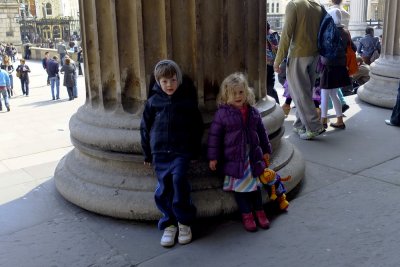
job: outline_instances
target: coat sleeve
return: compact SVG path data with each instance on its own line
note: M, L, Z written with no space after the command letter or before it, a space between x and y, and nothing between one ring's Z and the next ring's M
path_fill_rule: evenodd
M150 143L150 133L154 120L154 116L152 111L150 102L148 101L147 100L143 114L141 122L140 130L141 136L141 144L145 162L152 162L152 157Z
M260 143L261 148L262 148L264 154L266 153L270 154L272 153L272 149L271 144L269 140L267 131L264 126L262 122L261 115L259 115L259 119L257 125L257 133L259 137Z
M218 160L222 158L222 150L224 135L224 129L223 120L221 119L220 112L219 113L217 109L216 115L215 113L214 119L210 127L208 137L208 148L207 155L209 160Z

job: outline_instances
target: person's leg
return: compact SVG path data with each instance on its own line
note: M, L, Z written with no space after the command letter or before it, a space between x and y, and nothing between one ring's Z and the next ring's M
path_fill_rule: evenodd
M396 103L393 109L392 114L390 119L390 123L397 126L400 126L400 85L399 85L397 97Z
M73 97L76 98L78 97L77 81L77 74L74 79L73 93Z
M325 89L321 88L321 121L323 125L324 128L327 128L327 121L328 123L327 117L328 105L329 93L329 89Z
M58 75L55 79L56 87L56 99L60 99L60 78Z
M265 212L263 208L262 201L262 194L260 188L258 188L257 191L254 191L250 193L251 201L254 211L255 209L255 213L259 226L264 229L270 228L269 227L270 225L269 221L266 216Z
M55 99L54 89L56 81L54 77L53 77L49 79L50 81L51 92L52 96L52 100L56 100Z
M69 100L73 100L74 99L73 92L73 87L67 87L67 91L69 98Z
M329 95L332 100L333 106L334 107L337 119L337 122L335 123L331 123L330 125L335 128L339 128L344 129L345 126L344 126L342 110L342 105L339 99L338 94L338 89L331 89L327 91L329 91Z
M162 161L155 159L154 163L155 171L157 177L158 183L155 192L155 202L157 207L163 215L160 219L158 223L158 229L163 230L168 226L172 225L176 226L177 222L172 209L173 189L172 180L172 176L170 172L170 163L168 162Z
M252 211L251 194L251 192L235 192L234 195L237 204L240 212L241 213L242 221L244 228L248 231L252 232L257 230L257 228Z
M21 85L22 94L25 95L25 83L24 79L20 79Z
M14 93L13 92L13 76L11 75L9 75L10 83L11 88L10 89L10 94L12 97Z
M294 127L298 129L302 128L314 133L321 130L322 126L320 122L312 100L312 94L316 76L315 70L317 61L317 57L302 57L300 58L290 58L287 68L287 77L289 85L290 94L296 106L296 120L294 123Z
M173 182L173 193L172 209L176 218L179 223L186 225L191 225L195 219L196 213L196 209L192 202L191 195L191 188L190 184L188 180L187 173L189 166L190 161L188 157L176 157L172 163L171 170Z
M273 66L269 65L267 65L267 95L273 97L278 105L279 104L280 104L278 95L276 89L274 88L275 80L275 74L273 68Z
M29 96L29 81L27 78L25 81L25 86L26 90L25 88L26 96Z

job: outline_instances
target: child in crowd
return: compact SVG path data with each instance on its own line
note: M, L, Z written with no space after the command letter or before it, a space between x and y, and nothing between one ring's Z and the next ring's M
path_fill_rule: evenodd
M166 247L175 245L175 238L179 228L178 242L183 245L192 241L191 225L195 219L196 211L190 196L191 188L186 174L189 167L190 160L199 155L201 148L201 138L203 130L203 122L198 108L197 97L193 97L194 85L183 82L181 70L173 60L162 60L156 64L154 71L155 83L145 106L141 123L141 144L145 158L144 161L145 165L153 164L158 181L155 193L155 203L163 215L158 224L159 229L164 231L160 244Z
M8 73L10 82L10 86L11 87L7 88L8 96L10 98L14 95L13 88L13 77L12 72L13 74L14 68L12 62L10 61L10 57L7 55L5 55L3 59L3 61L1 65L1 69L3 69Z
M257 229L253 214L254 211L260 227L265 229L269 228L269 222L263 209L259 177L267 166L272 149L266 131L262 122L261 115L253 105L255 104L255 95L249 87L247 80L243 73L234 73L225 78L221 85L217 100L218 107L209 131L208 144L208 150L209 166L214 172L217 168L217 163L225 176L223 190L228 191L233 191L236 202L242 215L243 224L246 230L251 231L256 231Z

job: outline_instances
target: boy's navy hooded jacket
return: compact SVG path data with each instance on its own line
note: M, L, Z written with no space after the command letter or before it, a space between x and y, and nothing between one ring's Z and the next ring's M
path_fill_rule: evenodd
M203 123L200 111L199 112L195 89L193 84L184 78L183 82L177 89L174 94L170 96L165 93L157 83L155 83L145 106L141 123L141 143L146 162L152 162L152 155L158 153L172 154L173 153L187 155L194 159L200 154L201 146L201 139L203 131Z

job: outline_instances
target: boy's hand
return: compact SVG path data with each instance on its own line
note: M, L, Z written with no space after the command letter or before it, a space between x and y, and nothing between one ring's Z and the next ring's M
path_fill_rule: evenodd
M267 153L263 155L263 158L265 162L267 167L270 165L270 155Z
M214 171L216 170L217 160L211 160L209 163L209 168Z
M144 165L147 166L151 166L151 162L148 162L144 161Z

